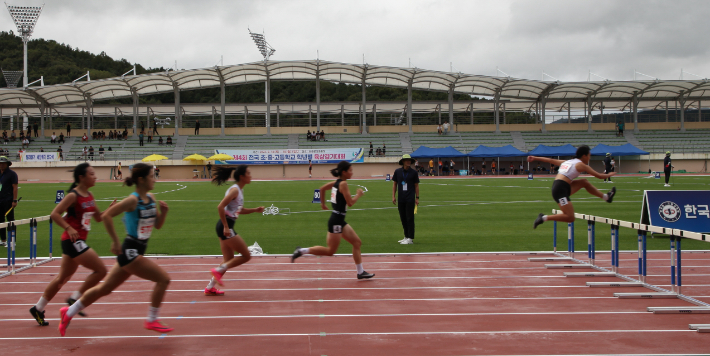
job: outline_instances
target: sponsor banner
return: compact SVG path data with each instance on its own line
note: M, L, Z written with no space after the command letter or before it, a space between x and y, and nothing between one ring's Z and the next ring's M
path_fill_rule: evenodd
M666 191L644 191L644 199L642 208L641 223L668 228L678 229L701 233L705 233L710 232L710 191L687 191L670 190Z
M361 148L338 148L336 149L293 149L259 150L214 150L218 154L225 154L234 158L232 160L222 161L216 161L217 164L308 164L310 159L315 164L325 164L332 163L336 164L342 161L347 161L353 163L360 163L364 162L363 152L365 151Z
M21 161L26 162L40 162L59 161L59 154L56 152L39 152L35 153L31 152L23 152L21 156Z

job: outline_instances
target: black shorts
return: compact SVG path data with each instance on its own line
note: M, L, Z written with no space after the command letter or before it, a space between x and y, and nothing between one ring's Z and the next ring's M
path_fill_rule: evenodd
M222 240L226 240L230 238L237 235L237 234L233 229L235 222L236 221L228 218L227 217L228 226L233 233L234 234L230 237L228 237L224 236L223 229L224 231L224 226L221 220L218 220L216 227L216 232L218 237Z
M332 213L331 216L328 221L328 232L331 233L335 233L339 234L342 233L344 227L348 224L345 220L345 216L341 214L337 213Z
M555 201L561 206L567 205L570 201L571 189L571 185L563 180L554 180L552 187L552 196Z
M80 255L87 251L90 247L86 243L84 240L80 240L78 239L75 243L70 240L61 240L62 253L72 258L75 258Z
M121 170L118 170L117 173L117 175L122 175L122 174Z
M147 247L147 242L142 242L138 240L134 239L130 237L126 237L121 247L121 254L117 257L117 261L122 268L132 262L137 257L140 255L144 255Z

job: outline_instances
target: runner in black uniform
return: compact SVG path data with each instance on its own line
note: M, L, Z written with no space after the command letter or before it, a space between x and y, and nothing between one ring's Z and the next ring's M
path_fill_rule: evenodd
M326 190L331 190L332 213L328 222L327 247L317 246L306 248L297 247L291 258L292 264L295 259L305 254L309 254L327 256L332 256L337 251L341 237L353 245L353 258L355 262L357 270L357 279L364 279L371 278L375 275L364 271L362 265L362 261L360 248L361 244L361 240L350 225L345 221L347 207L354 205L357 201L364 193L362 189L358 189L355 196L351 198L349 189L346 180L351 178L353 174L352 165L346 161L341 161L335 169L331 170L331 174L336 177L340 177L336 181L326 184L320 188L320 196L325 197ZM325 199L321 199L321 206L323 210L329 210L325 204Z

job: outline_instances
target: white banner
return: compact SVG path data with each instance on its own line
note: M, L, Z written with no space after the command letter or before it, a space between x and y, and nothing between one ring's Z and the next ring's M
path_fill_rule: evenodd
M225 154L231 156L233 159L225 161L217 161L216 164L308 164L310 159L315 164L335 163L336 164L342 161L347 161L351 163L360 163L364 162L364 150L361 148L335 148L333 149L284 149L250 150L242 150L220 149L215 151L219 154Z
M21 156L21 161L26 162L40 162L59 161L59 154L56 152L23 152Z

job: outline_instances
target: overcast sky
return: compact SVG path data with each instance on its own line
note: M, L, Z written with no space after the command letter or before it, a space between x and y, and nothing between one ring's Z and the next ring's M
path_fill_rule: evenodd
M104 1L92 0L6 0L9 5L26 6L46 4L33 37L49 39L95 53L105 52L116 59L124 58L148 67L172 67L176 59L179 68L188 69L215 66L223 54L225 65L257 61L262 59L247 31L264 32L267 40L276 50L273 60L294 60L315 59L318 51L322 60L361 64L364 56L368 64L407 67L411 58L412 67L448 71L452 62L454 70L470 74L496 75L496 67L513 77L540 80L542 71L562 81L586 80L589 71L612 80L631 80L635 70L661 79L679 79L681 70L710 78L710 1L630 1L580 1L570 0L548 1L520 1L506 0L484 1L367 1L324 1L282 0L260 1L176 0L165 1L135 0ZM0 18L0 31L17 30L6 11Z

